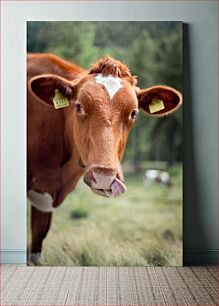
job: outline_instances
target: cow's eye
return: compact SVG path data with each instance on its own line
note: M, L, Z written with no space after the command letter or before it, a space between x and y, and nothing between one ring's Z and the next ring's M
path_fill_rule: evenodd
M82 113L84 111L82 106L78 101L75 105L76 111L78 113Z
M130 115L129 118L133 120L136 119L136 118L138 114L138 110L133 110Z

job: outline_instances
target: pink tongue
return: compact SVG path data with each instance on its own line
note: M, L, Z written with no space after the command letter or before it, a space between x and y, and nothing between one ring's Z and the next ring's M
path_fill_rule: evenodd
M109 195L113 197L115 197L125 192L126 190L126 186L117 178L116 177L110 187L111 189L111 191ZM107 194L109 193L105 190L105 191Z

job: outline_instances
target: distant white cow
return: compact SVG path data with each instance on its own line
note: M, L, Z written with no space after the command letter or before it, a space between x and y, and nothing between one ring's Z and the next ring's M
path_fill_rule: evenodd
M166 188L171 188L172 186L172 184L170 180L170 176L168 172L167 171L163 171L152 169L146 171L143 177L143 182L145 186L151 185L153 183L160 183L158 184L168 187Z

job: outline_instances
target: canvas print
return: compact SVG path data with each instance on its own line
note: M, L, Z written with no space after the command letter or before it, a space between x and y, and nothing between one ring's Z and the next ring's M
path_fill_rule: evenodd
M65 266L175 266L182 264L182 165L183 159L182 122L182 22L63 22L29 21L27 25L27 211L28 224L27 231L27 245L28 265Z

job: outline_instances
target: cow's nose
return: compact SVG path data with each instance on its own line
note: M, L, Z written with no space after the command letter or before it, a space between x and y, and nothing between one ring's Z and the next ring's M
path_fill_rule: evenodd
M87 170L84 177L84 181L87 185L91 187L92 190L100 194L106 195L107 196L116 196L126 191L125 185L122 183L118 177L118 170L116 169L99 166L94 166L87 169Z
M91 183L91 187L97 189L110 189L111 184L112 184L116 177L117 173L116 169L107 168L103 167L96 167L92 169L92 174L94 179Z
M98 166L93 166L95 167L89 167L84 176L84 182L90 187L97 189L110 189L110 186L116 177L117 173L117 170L115 169Z

